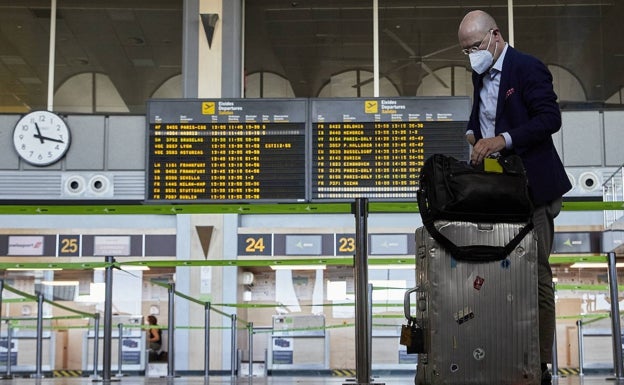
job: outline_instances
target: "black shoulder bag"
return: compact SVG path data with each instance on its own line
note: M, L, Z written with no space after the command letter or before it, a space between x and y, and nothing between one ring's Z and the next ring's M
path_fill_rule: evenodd
M419 190L417 195L419 210L424 225L432 236L457 259L475 261L502 260L513 251L533 227L531 220L533 207L528 190L528 183L520 156L512 155L498 159L498 164L493 171L487 171L482 167L473 167L467 163L442 154L434 154L426 160L419 177ZM433 222L437 220L443 220L498 223L528 223L506 246L471 245L459 247L437 230Z

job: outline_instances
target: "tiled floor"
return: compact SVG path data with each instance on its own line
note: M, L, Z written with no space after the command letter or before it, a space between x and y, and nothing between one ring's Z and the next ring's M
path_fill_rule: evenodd
M83 385L96 384L101 382L124 385L217 385L249 384L256 385L288 385L292 384L313 385L333 384L337 385L348 384L358 385L353 378L329 376L320 377L316 376L275 376L255 378L233 378L229 376L190 377L163 378L131 376L117 378L113 378L109 381L95 380L87 377L79 378L72 377L35 379L27 378L0 379L0 385ZM607 375L593 375L560 377L554 380L552 384L563 385L577 385L624 384L624 379L617 381ZM375 376L373 384L400 385L413 385L413 376L399 375L390 375L388 376Z

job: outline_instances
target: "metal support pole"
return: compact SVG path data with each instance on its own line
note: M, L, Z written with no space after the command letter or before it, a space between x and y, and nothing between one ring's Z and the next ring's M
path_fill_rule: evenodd
M354 212L356 223L356 249L354 265L355 269L354 273L355 283L355 324L356 380L358 384L369 384L371 379L371 366L369 336L370 325L369 325L368 302L368 289L367 240L368 234L367 230L368 202L367 198L358 198L355 202Z
M43 327L43 294L39 293L37 297L37 314L36 337L36 372L30 377L39 379L43 378L42 369L42 349Z
M511 46L515 46L514 24L514 11L513 0L508 0L507 8L508 12L508 41Z
M112 340L112 303L113 281L113 268L112 264L116 261L113 256L106 256L105 261L107 265L105 269L105 293L104 310L103 345L103 373L102 377L103 381L111 381L112 346L111 342Z
M168 361L168 373L167 378L171 378L175 377L175 334L174 328L175 326L175 313L174 315L175 307L175 283L170 283L168 291L168 344L169 348Z
M117 328L118 326L118 359L117 372L116 377L123 377L122 369L123 353L123 325L122 323L118 323Z
M99 335L100 317L100 313L94 313L94 342L93 347L94 345L93 368L93 373L92 378L99 379L98 371L99 351Z
M48 72L48 79L47 102L47 109L52 112L53 109L54 90L55 60L56 29L57 0L51 0L50 31L49 49Z
M368 328L367 335L369 352L368 352L370 360L372 361L372 318L373 302L372 298L373 294L373 284L368 283L367 287L368 299ZM369 364L369 368L371 376L371 382L372 380L372 364Z
M7 319L7 357L6 370L6 374L2 376L0 376L0 379L11 379L13 378L11 370L12 370L12 362L11 358L12 350L12 329L11 324L10 324Z
M556 327L555 325L554 337L553 341L552 354L552 369L551 367L552 378L555 379L559 378L558 369L558 361L557 340L557 332ZM556 282L552 283L553 288L553 292L556 293Z
M556 379L559 378L558 363L557 341L557 333L555 329L552 352L552 362L551 375L552 379Z
M253 322L249 322L251 323L248 323L248 341L249 349L248 358L249 362L248 373L249 378L253 378L253 326Z
M613 346L613 358L615 373L615 380L619 381L624 380L622 345L622 341L620 321L619 299L616 264L616 257L615 252L608 252L608 271L610 289L611 311Z
M236 327L237 318L236 314L232 314L231 317L231 378L236 376L236 353L237 348Z
M204 347L205 352L204 363L204 375L207 382L209 375L210 351L210 318L211 302L206 302L205 305L205 330L204 341L205 349Z
M380 69L379 60L379 8L378 6L379 0L373 0L373 93L374 97L379 97L380 93L380 80L379 67ZM360 96L360 89L358 86L358 96Z
M2 279L0 279L0 324L1 326L2 316L2 308L3 304L2 302L2 298L4 287L4 280Z
M584 366L584 349L583 328L583 323L582 319L581 319L576 322L578 330L578 340L579 370L579 374L580 376L584 376L583 368Z
M12 379L11 370L11 330L10 325L8 319L6 323L7 325L7 354L6 373L4 376L0 376L0 379ZM2 296L4 288L4 280L0 278L0 330L1 332L2 318Z

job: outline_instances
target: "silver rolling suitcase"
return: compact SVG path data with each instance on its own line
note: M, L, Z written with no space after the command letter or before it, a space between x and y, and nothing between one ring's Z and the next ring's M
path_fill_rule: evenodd
M425 227L416 230L416 287L410 291L416 293L416 320L418 325L424 329L424 346L426 353L419 355L415 385L449 384L454 385L539 385L541 376L539 354L537 293L537 246L532 230L506 259L488 262L468 262L455 260L431 237ZM436 228L459 246L476 245L504 245L518 233L523 224L480 224L469 222L436 221ZM409 291L406 295L406 313L410 307Z

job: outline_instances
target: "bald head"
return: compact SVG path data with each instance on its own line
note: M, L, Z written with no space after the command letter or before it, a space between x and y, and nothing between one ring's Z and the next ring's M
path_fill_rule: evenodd
M472 48L485 49L489 50L493 55L495 62L500 55L505 44L505 42L497 26L496 22L492 16L485 12L480 10L475 10L465 15L459 26L458 33L459 44L462 49L468 49Z
M494 19L494 18L487 13L483 11L479 10L475 10L466 14L459 26L458 36L461 43L462 35L478 34L482 35L486 33L491 29L496 29L498 28Z

